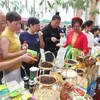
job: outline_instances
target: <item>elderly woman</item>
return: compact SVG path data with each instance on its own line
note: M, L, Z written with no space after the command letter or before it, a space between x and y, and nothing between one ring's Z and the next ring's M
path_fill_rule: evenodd
M66 40L65 47L67 47L65 58L66 59L76 59L77 54L78 55L82 55L83 56L87 54L88 52L88 41L86 36L81 30L81 26L83 22L81 18L77 17L74 17L72 20L72 26L73 30L69 32L67 37Z

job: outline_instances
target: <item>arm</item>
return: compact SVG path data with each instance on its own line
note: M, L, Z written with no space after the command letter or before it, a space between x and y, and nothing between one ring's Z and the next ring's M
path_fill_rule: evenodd
M8 69L13 66L17 64L17 63L24 62L36 61L38 61L27 54L25 54L17 58L10 61L4 62L0 62L0 71L2 71Z
M43 40L43 34L40 30L39 32L39 36L40 42L40 48L44 48L45 44Z
M22 55L26 53L26 51L24 50L18 51L20 52L10 53L8 52L9 44L10 44L8 39L6 37L2 37L0 41L1 54L2 54L3 59L5 59L17 57Z

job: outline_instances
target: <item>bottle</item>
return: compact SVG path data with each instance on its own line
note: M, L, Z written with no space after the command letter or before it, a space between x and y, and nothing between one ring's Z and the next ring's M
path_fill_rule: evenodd
M27 50L28 44L27 46L26 42L25 40L22 46L22 49L25 50Z
M30 93L34 93L35 89L35 83L36 85L35 81L34 81L30 79L29 82L29 91Z
M29 88L29 83L28 85L29 78L30 77L26 76L23 78L24 84L24 88L27 89Z

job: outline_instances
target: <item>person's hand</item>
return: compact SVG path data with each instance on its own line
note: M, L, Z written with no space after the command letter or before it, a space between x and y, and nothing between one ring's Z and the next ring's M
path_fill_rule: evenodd
M81 52L81 56L85 57L83 56L85 56L84 52Z
M58 41L57 40L57 38L53 37L51 37L51 41L54 42Z
M38 60L34 58L29 54L25 54L21 56L22 62L28 62L32 61L36 61Z
M23 49L21 50L27 50L28 48L28 44L22 44L21 48Z
M40 30L38 33L39 34L39 38L43 38L43 34Z
M21 50L18 52L18 56L20 56L26 53L26 50Z

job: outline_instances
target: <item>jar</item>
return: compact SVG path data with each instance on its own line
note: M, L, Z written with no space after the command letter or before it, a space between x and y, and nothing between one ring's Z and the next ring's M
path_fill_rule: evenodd
M28 75L27 77L26 75L23 79L24 83L24 88L28 89L29 87L28 83L29 79Z
M29 82L29 91L30 93L34 93L35 90L35 86L36 82L30 79Z

